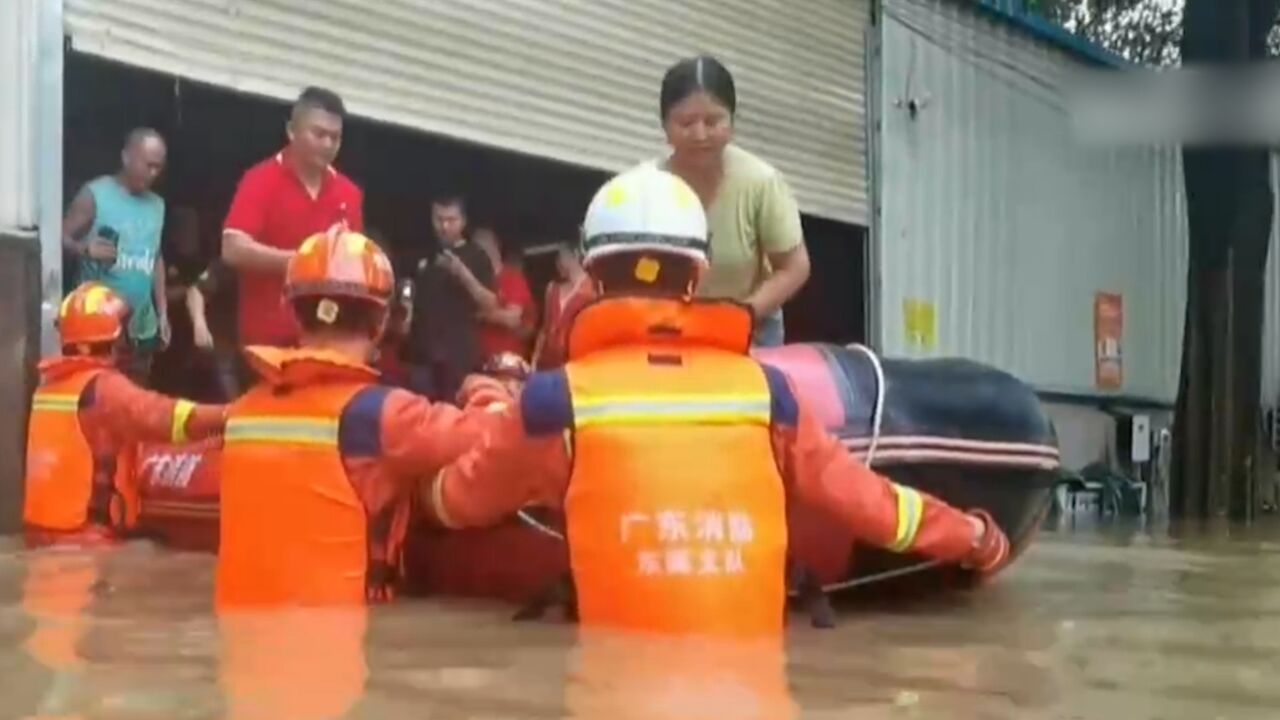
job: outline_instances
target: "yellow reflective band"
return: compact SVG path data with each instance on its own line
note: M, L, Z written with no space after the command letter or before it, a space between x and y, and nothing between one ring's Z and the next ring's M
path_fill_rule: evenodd
M229 444L242 443L271 443L328 446L336 447L338 440L338 421L334 419L295 417L255 417L251 418L234 418L228 421L225 430L224 442Z
M72 394L42 394L38 393L33 396L32 403L32 410L38 410L52 412L77 412L79 405L79 396Z
M575 427L580 428L595 425L646 424L674 423L685 424L712 424L749 423L768 424L771 417L771 401L767 394L754 393L732 395L622 396L575 398L573 404Z
M171 442L175 444L183 443L187 441L186 424L195 409L194 403L186 400L177 400L173 411L171 431Z
M904 552L912 547L918 533L923 513L923 498L915 489L894 483L897 500L897 523L895 540L889 548L896 552Z

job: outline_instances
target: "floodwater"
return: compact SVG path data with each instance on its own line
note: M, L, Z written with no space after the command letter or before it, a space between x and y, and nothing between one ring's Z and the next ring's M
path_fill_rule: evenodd
M836 630L815 630L796 614L785 648L707 646L576 635L573 627L558 622L512 623L508 607L418 599L372 610L215 618L211 612L212 558L140 545L109 551L27 551L0 545L0 718L194 719L199 718L423 718L492 720L526 718L1045 718L1158 719L1275 718L1280 714L1280 546L1280 532L1253 531L1220 539L1159 537L1116 531L1045 532L1015 566L986 587L909 602L860 601L843 606Z

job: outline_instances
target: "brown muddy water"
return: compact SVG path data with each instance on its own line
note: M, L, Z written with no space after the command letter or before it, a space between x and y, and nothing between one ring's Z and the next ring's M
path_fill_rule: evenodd
M584 638L559 622L512 624L507 607L416 599L371 611L296 613L216 619L211 611L212 557L165 551L146 544L98 553L35 551L0 544L0 718L196 719L201 718L424 718L492 720L526 718L1006 718L1195 719L1280 717L1280 532L1257 530L1221 538L1156 536L1115 530L1083 533L1045 532L1018 564L987 587L920 600L848 603L835 630L814 630L796 614L785 648L706 646L615 638Z

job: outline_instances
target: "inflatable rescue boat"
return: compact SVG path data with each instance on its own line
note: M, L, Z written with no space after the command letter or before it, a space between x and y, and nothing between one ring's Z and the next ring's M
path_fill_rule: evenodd
M756 359L779 368L792 379L801 403L817 414L852 453L897 482L931 493L957 507L987 509L1009 536L1015 557L1029 545L1048 511L1060 463L1055 432L1035 393L1015 377L980 363L962 359L884 360L865 347L821 344L794 344L755 351ZM495 528L445 531L418 523L411 529L404 553L408 593L498 599L522 605L547 590L569 567L561 519L547 509L527 508ZM166 545L186 550L215 551L218 542L219 454L217 439L194 444L144 446L137 467L142 499L141 532ZM917 558L860 546L822 509L794 503L789 509L792 552L798 566L809 569L807 582L831 592L903 576L944 573L949 580L957 573Z

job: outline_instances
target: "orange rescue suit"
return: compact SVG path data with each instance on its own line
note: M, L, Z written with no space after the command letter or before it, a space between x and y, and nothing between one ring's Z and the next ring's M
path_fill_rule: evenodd
M975 530L967 515L919 491L890 482L854 458L797 401L784 374L749 357L751 317L745 306L719 301L610 297L582 309L570 334L570 361L563 370L534 374L523 388L518 409L504 414L491 439L437 477L427 504L440 524L456 528L496 524L527 504L564 507L571 564L583 624L677 633L700 633L745 637L779 633L784 625L788 535L786 521L789 497L829 509L857 539L901 551L913 551L945 561L963 561L974 549Z
M139 388L113 367L109 358L69 356L52 359L41 364L42 381L33 396L29 425L25 486L24 521L29 542L39 544L74 539L91 529L126 531L134 527L139 511L138 491L133 480L132 466L138 442L184 442L188 439L216 434L222 429L223 410L222 406L199 406L183 400L176 400Z
M376 384L378 373L371 368L331 351L249 347L247 357L264 380L230 406L222 456L220 531L216 593L219 606L356 604L389 599L398 578L401 549L409 519L414 485L466 451L480 436L483 411L469 412Z
M685 319L702 327L681 329L680 335L693 331L711 342L679 345L661 342L611 344L612 313L584 315L573 333L579 358L566 367L574 421L574 466L564 504L572 573L577 581L580 616L606 625L682 633L701 632L759 634L781 629L784 617L787 535L784 488L770 441L771 393L762 367L746 355L745 339L750 335L750 316L731 305L707 305Z

